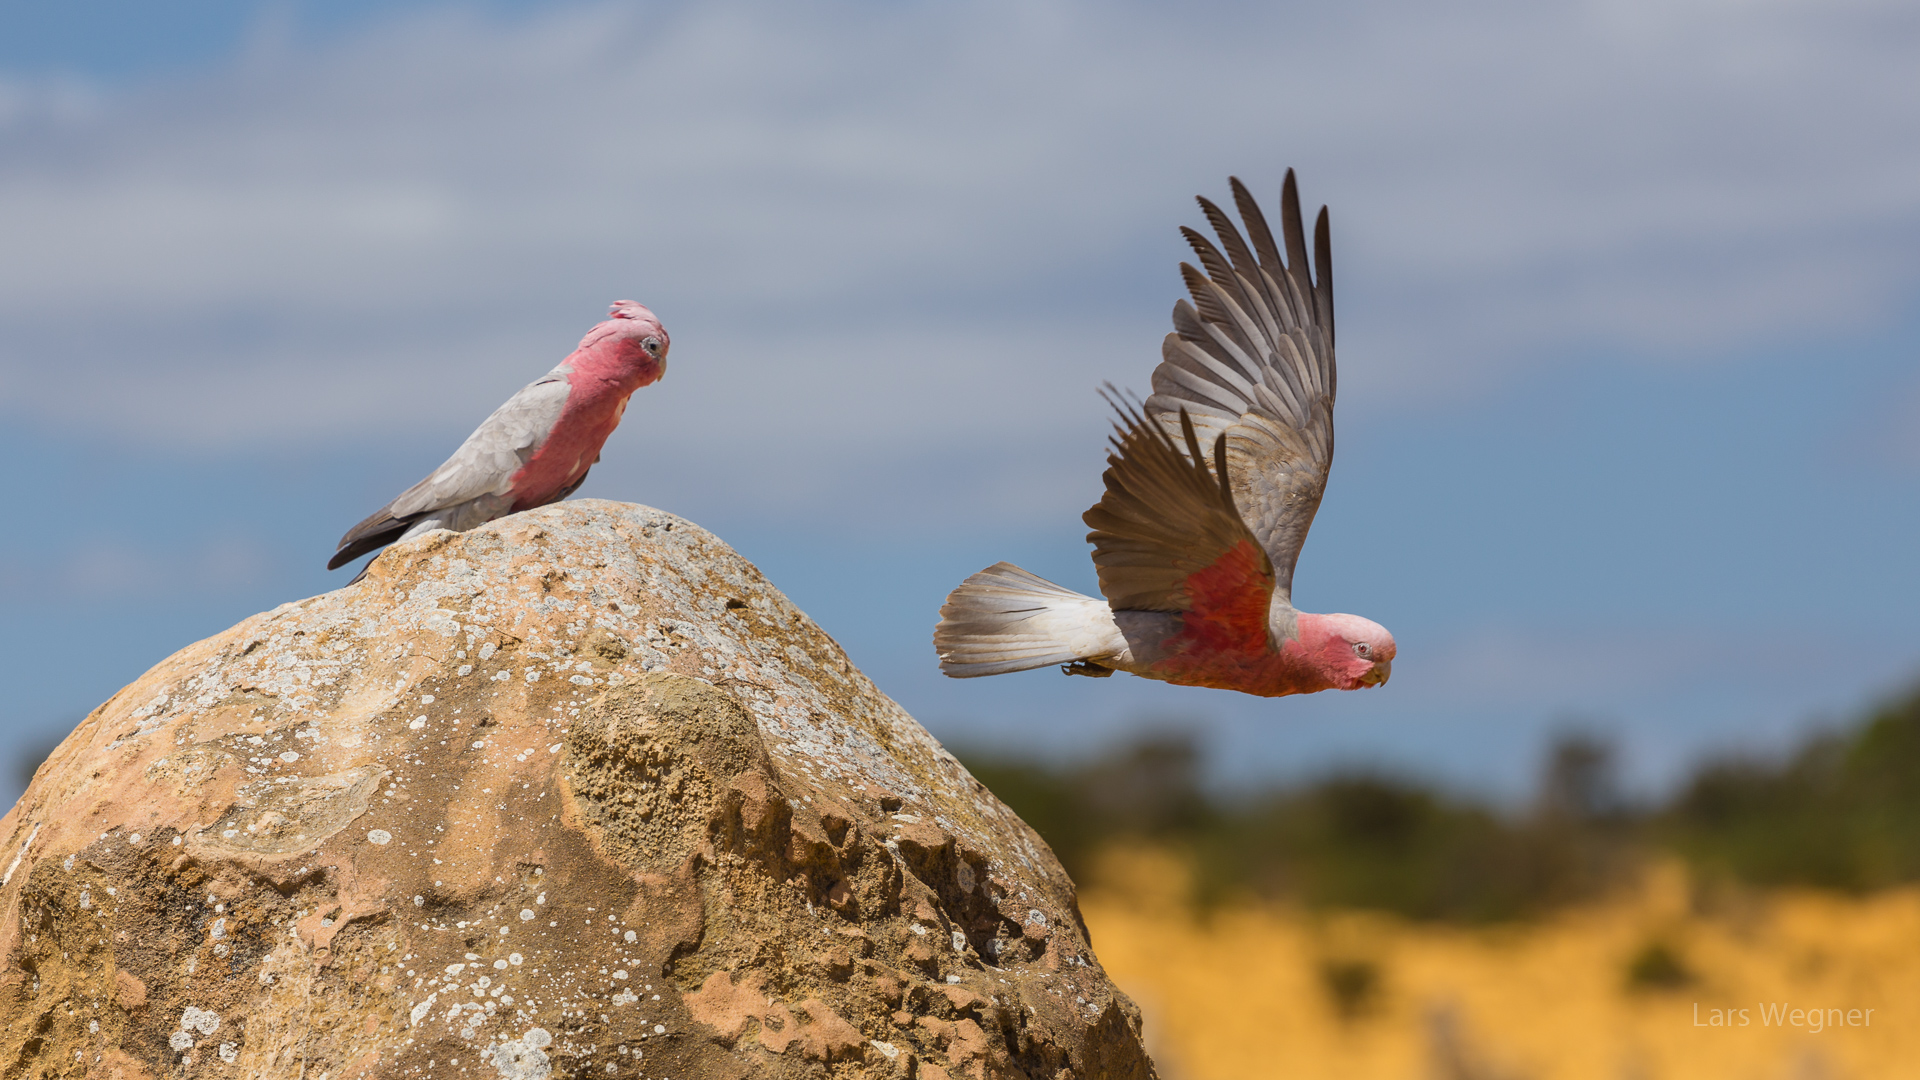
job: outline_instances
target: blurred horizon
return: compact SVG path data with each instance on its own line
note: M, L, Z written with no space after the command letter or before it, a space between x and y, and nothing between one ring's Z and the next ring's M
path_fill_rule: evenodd
M1615 747L1622 787L1644 802L1670 797L1715 753L1790 754L1805 738L1903 694L1920 676L1920 568L1899 554L1920 520L1920 100L1920 13L1894 3L1464 5L1440 13L1395 0L1342 9L1255 5L759 3L189 3L161 10L108 1L0 7L0 444L15 465L0 486L21 525L0 537L0 757L28 758L165 655L260 611L346 583L320 569L341 531L432 468L502 399L553 364L620 297L648 303L675 338L668 378L639 394L580 496L642 502L686 516L729 541L840 641L873 679L948 744L1057 762L1089 762L1147 731L1185 730L1205 748L1208 783L1239 792L1371 769L1518 806L1562 733L1584 731ZM1400 640L1394 681L1377 692L1267 701L1126 679L1065 679L1049 671L963 682L938 675L929 638L945 591L1000 558L1092 593L1081 513L1098 495L1105 421L1095 386L1146 387L1187 257L1177 231L1238 174L1270 208L1289 165L1309 206L1331 205L1342 377L1335 472L1295 580L1301 606L1375 617Z

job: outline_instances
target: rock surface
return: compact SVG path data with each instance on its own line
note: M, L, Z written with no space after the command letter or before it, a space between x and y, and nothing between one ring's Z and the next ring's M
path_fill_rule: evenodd
M467 534L433 533L389 550L359 585L263 613L171 657L93 712L49 759L0 829L0 1077L503 1077L905 1077L1151 1078L1136 1010L1110 983L1090 950L1071 884L1045 845L751 566L710 534L663 511L580 500L510 517Z

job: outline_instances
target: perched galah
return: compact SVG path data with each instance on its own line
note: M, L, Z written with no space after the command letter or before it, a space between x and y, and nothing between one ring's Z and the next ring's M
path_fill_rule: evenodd
M1206 271L1180 266L1194 304L1179 300L1142 412L1109 397L1119 414L1101 501L1084 515L1104 601L1073 592L1003 561L974 575L949 595L933 637L943 672L954 677L984 676L1059 664L1066 673L1105 677L1117 669L1161 681L1275 696L1381 685L1387 681L1397 646L1386 628L1357 615L1300 613L1291 604L1292 571L1324 491L1333 450L1334 328L1327 211L1321 208L1314 236L1316 275L1310 275L1295 178L1289 169L1281 195L1285 261L1257 204L1236 177L1229 182L1252 247L1213 202L1198 200L1226 252L1190 228L1181 230Z
M346 533L327 566L334 570L370 550L435 529L468 530L506 515L564 499L579 487L599 458L603 444L620 422L631 393L658 380L665 371L670 338L654 314L636 302L613 303L609 318L588 332L574 352L548 373L518 392L486 419L440 468Z

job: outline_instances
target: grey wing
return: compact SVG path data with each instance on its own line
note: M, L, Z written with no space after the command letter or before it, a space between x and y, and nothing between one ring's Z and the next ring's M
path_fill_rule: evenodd
M536 453L558 420L571 390L564 374L556 371L520 390L483 422L447 460L429 476L393 500L387 509L395 518L451 506L486 494L506 495L512 477Z
M1163 341L1163 362L1154 370L1146 412L1171 434L1178 432L1180 409L1187 410L1203 444L1225 435L1232 494L1239 511L1274 565L1276 591L1290 603L1293 569L1324 492L1334 447L1332 416L1336 393L1333 308L1327 211L1321 208L1313 237L1315 273L1310 274L1294 173L1287 171L1281 206L1285 261L1256 202L1236 177L1229 182L1252 246L1219 208L1204 198L1198 199L1225 252L1191 229L1182 230L1205 270L1180 266L1194 303L1179 301L1172 312L1175 331Z
M570 389L564 372L554 371L521 390L489 416L437 470L345 533L328 565L331 570L400 537L411 525L434 512L488 496L507 496L512 478L545 441L563 411Z

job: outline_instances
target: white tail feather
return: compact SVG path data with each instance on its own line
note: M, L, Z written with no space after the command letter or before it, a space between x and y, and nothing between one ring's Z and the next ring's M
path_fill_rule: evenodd
M985 676L1095 659L1124 647L1107 602L1059 586L1003 561L967 578L947 599L933 637L943 673L958 678Z

